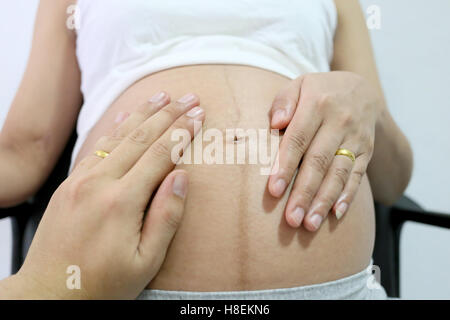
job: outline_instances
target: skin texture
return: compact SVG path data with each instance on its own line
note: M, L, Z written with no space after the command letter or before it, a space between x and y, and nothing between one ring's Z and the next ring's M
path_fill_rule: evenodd
M367 176L348 215L339 222L333 217L325 221L319 232L311 233L303 228L293 229L287 225L283 214L289 192L280 199L271 196L267 191L268 176L260 175L260 169L264 167L270 170L270 165L252 164L212 165L204 163L177 165L177 169L186 170L189 176L189 189L183 221L172 243L162 268L149 287L158 289L203 291L248 290L299 286L338 279L359 272L369 264L373 246L374 230L373 202ZM100 136L110 134L116 115L121 112L131 112L130 106L143 104L150 94L165 89L175 100L189 88L201 98L201 106L206 113L202 134L213 128L223 132L232 128L255 129L268 129L270 124L269 113L274 98L279 91L292 81L275 73L248 66L208 65L204 66L187 66L163 71L141 79L122 94L109 108L90 133L80 151L77 161L95 150L94 144ZM224 147L237 145L232 139L223 141ZM192 145L202 141L199 134ZM204 149L211 143L204 140L203 145Z
M304 228L292 229L287 225L284 215L290 187L280 199L270 196L266 177L259 176L259 167L185 167L190 177L190 194L187 199L185 215L161 270L150 286L164 289L207 290L262 289L315 283L337 279L358 272L368 264L372 251L374 233L373 200L367 175L363 175L360 186L345 217L337 224L336 219L325 219L317 233L308 233ZM74 52L74 34L61 27L66 18L65 10L72 1L59 1L56 6L51 0L43 0L40 5L32 53L26 73L0 136L0 168L9 168L0 174L8 184L8 188L0 188L0 206L7 206L23 201L37 190L49 173L65 144L74 125L81 101L79 71ZM96 139L112 133L117 112L132 112L134 107L145 103L151 94L165 89L176 99L186 92L195 92L202 98L202 105L208 116L204 126L219 128L236 127L269 128L271 111L274 100L292 82L281 76L254 68L231 66L195 66L168 70L145 78L133 85L114 103L92 131L81 151L78 160L94 151ZM393 201L409 180L411 160L409 146L384 106L376 124L376 137L372 160L367 170L376 200L386 202ZM381 94L367 34L357 1L337 1L339 21L335 44L334 70L345 70L360 74Z
M95 155L88 156L76 167L72 175L64 181L54 194L40 223L25 261L18 274L0 282L0 298L12 298L35 299L49 298L132 299L136 298L147 282L152 279L162 264L168 247L182 218L187 191L188 178L186 172L179 170L170 172L174 166L169 154L161 150L170 150L174 143L170 138L173 131L182 128L194 136L194 121L203 121L205 113L197 107L199 99L191 94L191 100L170 103L167 93L139 107L109 136L105 136L97 142L96 148L107 151L109 155L104 159ZM79 268L80 286L79 290L69 290L66 283L68 267L75 265ZM149 205L149 197L156 192ZM101 260L96 258L101 251ZM148 166L154 167L150 172Z

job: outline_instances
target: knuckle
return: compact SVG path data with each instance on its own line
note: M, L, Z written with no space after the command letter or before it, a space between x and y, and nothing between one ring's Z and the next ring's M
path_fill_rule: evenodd
M96 144L97 149L98 148L107 144L110 139L110 136L103 136L99 138Z
M321 203L323 208L327 208L327 210L332 207L335 202L335 199L330 195L322 195L318 198L318 202Z
M140 128L137 128L133 130L128 137L129 140L134 143L138 144L142 144L144 145L148 143L149 137L147 133L144 129Z
M360 151L358 155L358 160L359 158L361 162L368 162L371 160L373 153L375 149L375 136L369 132L366 132L361 134L360 139L360 143L361 143L360 147Z
M375 144L375 138L371 131L367 130L360 134L360 139L368 151L373 151Z
M112 134L112 137L116 139L121 139L125 138L126 134L126 132L123 128L123 127L118 126L120 127L115 128Z
M166 159L170 159L171 151L169 147L163 142L159 141L156 141L151 147L151 153L152 153L154 157L159 158Z
M166 225L169 229L170 231L174 231L179 227L181 220L181 214L179 214L179 210L176 210L179 208L175 208L175 205L172 205L172 208L165 213L164 217L164 221Z
M164 108L163 108L159 111L162 115L168 119L168 121L172 123L173 122L177 119L179 115L174 105L170 105ZM178 101L177 104L180 104Z
M285 170L282 170L282 176L288 181L290 181L295 173L296 170L298 169L299 165L298 161L289 161L286 163Z
M86 197L86 195L92 194L93 189L94 191L94 186L97 176L89 172L88 174L78 177L69 180L65 187L66 194L69 199L75 202Z
M318 98L317 107L321 110L325 109L329 107L333 104L335 100L335 96L333 94L329 93L322 93Z
M126 204L121 192L118 191L113 189L102 195L100 198L101 203L104 204L101 206L107 210L104 211L110 214L115 214L123 212L125 210Z
M112 139L119 140L124 139L133 128L136 127L138 122L135 121L135 119L132 119L134 120L126 123L123 123L119 126L115 128L110 138Z
M186 116L179 119L172 124L172 129L175 130L184 130L189 131L189 127L190 128L192 123L191 119Z
M96 144L95 149L99 149L109 152L122 141L123 137L116 136L112 135L114 136L104 136L100 137Z
M362 170L358 169L359 170L354 170L352 174L354 179L358 184L360 183L362 179L365 174L366 173Z
M90 163L91 159L89 158L93 156L87 157L83 158L76 167L77 168L83 168L88 167L86 166Z
M316 190L307 185L300 190L299 195L302 198L300 199L304 199L308 202L312 201L316 194Z
M347 168L337 168L335 171L335 176L338 182L341 186L343 186L345 185L350 174L350 170Z
M152 108L151 108L153 104L151 101L148 101L141 104L136 108L135 113L138 116L142 119L144 119L148 117L150 115Z
M311 159L310 162L310 166L314 169L318 171L321 175L325 175L326 171L327 172L330 161L330 155L329 157L326 153L320 152L319 153L313 154Z
M344 112L346 113L342 113L340 121L340 126L345 128L350 127L355 124L354 117L350 112Z
M307 149L308 145L308 141L306 133L303 131L299 131L289 136L288 141L288 147L291 151L303 153Z

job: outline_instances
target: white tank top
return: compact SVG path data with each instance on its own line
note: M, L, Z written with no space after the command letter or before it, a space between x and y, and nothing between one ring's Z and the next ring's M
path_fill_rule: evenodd
M84 101L77 123L78 138L72 156L72 163L90 130L119 95L136 81L152 73L177 66L200 64L226 64L247 65L269 70L293 79L305 73L329 71L329 64L333 54L333 39L337 21L336 9L333 0L188 0L78 0L80 26L77 32L76 52L81 73L81 85Z

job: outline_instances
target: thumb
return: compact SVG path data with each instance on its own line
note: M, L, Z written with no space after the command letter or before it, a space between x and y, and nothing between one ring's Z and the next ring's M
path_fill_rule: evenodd
M288 83L290 84L284 88L278 93L273 102L270 114L271 129L285 129L289 124L292 119L294 114L296 110L299 99L300 94L300 90L303 79L303 77L300 77Z
M188 177L186 172L182 170L175 170L166 177L160 186L151 203L148 211L144 219L143 227L141 233L141 241L139 245L139 251L144 261L152 264L152 268L155 267L157 271L160 267L165 257L168 248L182 219L184 210L188 184Z

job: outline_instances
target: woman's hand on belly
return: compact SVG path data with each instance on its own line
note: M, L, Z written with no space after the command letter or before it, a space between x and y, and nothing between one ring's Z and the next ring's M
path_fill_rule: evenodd
M359 272L368 265L372 251L374 231L373 224L373 203L368 182L364 179L348 215L338 222L334 219L326 219L319 232L311 233L301 228L293 229L287 225L283 215L289 192L281 199L273 198L267 190L268 176L261 175L261 168L270 169L270 164L234 164L210 165L204 163L179 165L178 169L187 170L189 177L189 191L182 223L173 240L162 267L149 286L154 289L200 291L251 290L286 287L310 284L337 279ZM185 91L194 92L200 97L207 116L202 129L204 134L210 127L223 132L228 128L259 129L270 129L269 113L274 97L290 80L274 73L255 68L242 66L202 65L176 68L150 75L134 84L112 105L90 133L80 152L85 155L91 152L93 142L103 135L110 134L116 113L131 111L133 106L146 102L149 92L164 90L174 97L181 96ZM199 134L192 145L203 140L204 146L210 144ZM272 146L266 141L267 152L272 156ZM233 145L237 148L239 144L226 140L223 145Z
M281 197L294 176L295 181L285 211L286 219L289 225L296 228L303 224L310 231L317 231L327 215L333 208L337 219L340 219L354 199L361 181L365 174L374 150L375 126L380 113L379 97L363 78L348 72L328 72L330 73L309 74L294 80L277 95L271 110L271 126L278 129L287 129L281 143L278 156L279 164L278 170L269 179L269 192L276 197ZM335 155L338 149L348 150L346 156ZM302 159L297 176L294 175Z
M26 283L26 289L11 293L9 289L0 290L0 296L28 298L88 298L99 299L136 298L140 292L155 275L163 262L170 243L181 221L183 214L188 185L187 173L179 170L172 171L178 158L171 153L174 143L171 138L174 132L184 130L191 139L187 140L184 149L188 146L196 132L196 122L204 121L204 112L198 106L198 98L191 94L190 98L169 104L169 95L162 93L130 115L116 128L112 136L105 136L96 143L95 152L83 159L73 172L58 188L51 199L34 238L24 264L18 273L10 280L16 283L15 288ZM72 284L79 290L68 290ZM66 271L74 274L67 278Z

